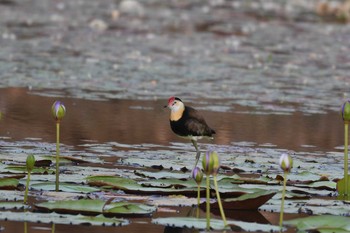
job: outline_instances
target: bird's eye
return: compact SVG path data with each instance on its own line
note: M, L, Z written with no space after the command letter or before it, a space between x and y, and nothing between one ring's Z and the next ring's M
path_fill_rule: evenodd
M173 107L176 103L177 105L177 101L174 101L172 104Z

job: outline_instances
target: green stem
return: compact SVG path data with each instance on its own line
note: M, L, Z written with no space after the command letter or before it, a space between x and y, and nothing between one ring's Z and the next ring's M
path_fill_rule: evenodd
M210 229L210 175L207 175L206 178L206 230L209 231Z
M24 199L23 203L26 204L28 199L28 193L29 187L30 177L31 173L29 171L28 173L26 183L26 187L25 192Z
M218 188L218 184L217 182L216 175L214 175L214 182L216 191L216 195L218 200L219 207L221 215L222 218L224 222L224 225L226 228L227 224L226 217L224 212L223 209L221 200L220 195Z
M27 222L24 222L24 233L27 233L28 232L27 227Z
M280 231L282 231L283 219L284 206L285 194L286 190L287 176L287 172L284 172L284 179L283 184L282 197L281 206L280 213L280 217L279 221Z
M55 189L57 193L59 190L59 157L60 152L59 143L60 129L60 125L58 121L56 123L56 182Z
M53 222L52 227L52 233L55 233L55 224Z
M200 185L198 185L197 190L197 204L196 217L199 218L199 213L200 199Z
M345 185L344 196L348 196L348 122L345 122L344 127L344 179Z

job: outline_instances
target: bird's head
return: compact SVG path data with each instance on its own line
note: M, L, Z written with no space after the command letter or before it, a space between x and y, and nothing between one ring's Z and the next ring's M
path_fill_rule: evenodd
M172 111L177 111L181 109L184 109L184 105L181 99L177 97L173 96L168 99L168 103L165 107L164 105L165 109L167 107Z

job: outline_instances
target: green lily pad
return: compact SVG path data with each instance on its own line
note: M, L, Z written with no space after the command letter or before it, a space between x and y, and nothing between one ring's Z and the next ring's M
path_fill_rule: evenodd
M187 173L173 171L172 172L168 171L161 171L155 172L143 171L137 170L139 171L135 171L135 174L141 177L144 177L154 179L161 179L170 178L183 179L187 179L191 176L189 175L191 174Z
M19 183L19 180L14 178L0 178L0 189L11 190L16 189Z
M295 184L296 187L315 188L314 189L326 190L335 191L338 184L332 181L317 181L319 182L314 182L306 184Z
M155 187L145 187L144 185L140 184L134 180L121 177L111 176L91 176L86 179L89 185L96 186L111 187L109 188L121 190L127 193L136 194L155 194L153 195L159 194L163 195L176 194L188 195L193 196L197 195L197 187L187 187L179 189L175 187L171 187L167 186L165 188Z
M78 214L76 213L84 214L102 214L110 216L146 216L151 215L155 210L156 212L156 207L137 203L122 202L108 203L102 200L80 199L82 200L73 200L53 201L40 203L35 205L36 208L42 211L54 211L60 213Z
M34 174L53 174L54 172L54 170L44 167L34 167L31 173ZM9 172L18 173L27 173L27 169L26 166L9 166L4 169L8 170Z
M152 223L160 225L171 227L189 228L202 229L206 229L206 219L202 218L184 217L169 217L165 218L160 218L152 219ZM277 226L262 224L249 222L233 221L227 221L227 223L230 227L235 229L239 228L239 231L243 230L244 231L253 231L272 232L276 232L281 229ZM215 219L211 219L210 224L211 228L215 230L222 230L226 229L222 220Z
M229 198L223 199L222 206L223 204L224 209L233 210L256 210L265 203L273 197L276 193L277 192L272 191L268 191L262 190L262 191L251 193L244 194L236 198ZM213 208L218 208L218 204L217 202L213 204Z
M27 209L30 207L27 205L23 204L23 202L0 202L0 209L4 210L13 209L17 210L22 209Z
M59 187L60 191L67 192L86 193L88 193L100 191L100 189L80 184L62 183L60 183ZM53 182L42 182L38 183L35 183L30 185L30 188L34 190L47 191L54 191L55 189L55 183Z
M345 178L340 179L337 183L336 188L340 196L344 196L345 192ZM348 174L348 188L349 190L347 190L348 195L350 194L350 177Z
M62 156L61 154L60 159L60 163L93 163L102 164L103 162L103 160L101 158L97 157L92 157L76 155L72 156ZM51 157L50 155L48 156L42 157L44 158L53 161L54 163L56 159L56 155L52 155Z
M197 184L193 179L187 180L182 180L171 178L167 179L157 179L153 180L143 181L137 182L140 184L144 187L149 187L168 188L174 188L178 189L185 188L197 188ZM202 182L202 187L206 187L204 185L204 182Z
M104 217L103 215L92 216L74 215L65 215L54 213L50 213L16 212L8 212L10 211L2 212L0 210L0 220L15 221L27 222L44 223L48 224L53 223L57 224L78 225L83 225L106 226L124 226L129 224L129 221L125 219L111 218Z
M295 219L283 222L287 225L291 225L297 227L299 231L307 231L328 232L349 232L350 230L350 217L339 216L327 215L322 215L318 216L313 216L302 218Z

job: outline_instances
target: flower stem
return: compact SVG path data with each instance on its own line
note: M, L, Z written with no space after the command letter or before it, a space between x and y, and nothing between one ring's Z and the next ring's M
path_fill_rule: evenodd
M197 190L197 204L196 217L199 218L199 213L200 199L200 185L198 185Z
M284 179L283 183L282 198L281 204L280 215L279 225L280 227L280 231L282 231L283 219L284 206L285 194L286 190L287 176L287 172L284 172Z
M224 212L223 209L221 200L220 195L218 188L218 184L217 182L216 175L214 175L214 182L216 191L216 195L218 200L219 207L221 215L222 218L224 222L224 225L226 228L227 224L226 217Z
M58 192L59 190L59 163L60 149L59 147L60 125L58 121L56 123L56 178L55 191Z
M349 122L345 121L344 128L344 179L345 185L344 196L347 197L348 195L348 123Z
M28 199L28 193L29 187L30 177L31 173L29 171L28 174L26 182L26 187L25 192L24 199L23 203L26 204Z
M210 175L207 175L206 178L206 230L209 231L210 229Z

